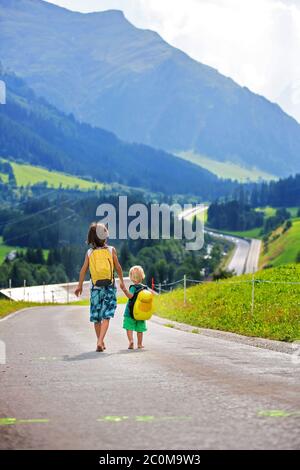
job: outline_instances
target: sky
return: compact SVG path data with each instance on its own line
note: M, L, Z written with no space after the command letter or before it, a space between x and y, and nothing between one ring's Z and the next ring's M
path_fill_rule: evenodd
M75 11L87 12L114 9L122 10L129 21L138 27L157 31L166 41L184 51L196 60L216 68L219 72L234 79L238 83L278 103L287 112L300 121L300 0L47 0Z

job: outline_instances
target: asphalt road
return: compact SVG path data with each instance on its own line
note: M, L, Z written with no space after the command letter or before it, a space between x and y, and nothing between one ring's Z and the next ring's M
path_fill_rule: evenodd
M291 355L258 348L232 341L184 332L151 322L145 338L145 350L128 351L126 338L121 326L123 306L119 307L106 341L107 349L105 353L96 353L94 333L88 319L88 308L68 306L31 309L0 322L0 338L7 345L7 365L0 365L0 449L225 449L299 449L300 392L299 377L300 366L294 363ZM2 418L16 418L14 424L7 424ZM34 419L42 419L46 422L27 422Z
M230 270L234 270L236 274L236 275L240 275L244 273L246 265L250 247L250 243L248 241L241 239L235 239L236 248L234 252L233 256L229 264L228 265L228 269ZM231 239L233 239L232 236ZM228 239L230 238L229 236Z
M257 271L258 269L259 257L261 249L262 244L261 240L255 239L251 239L251 242L249 251L246 264L245 273L253 273Z

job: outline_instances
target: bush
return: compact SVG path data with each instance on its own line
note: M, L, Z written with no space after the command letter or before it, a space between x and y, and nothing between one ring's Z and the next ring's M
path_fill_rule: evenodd
M217 271L213 274L213 280L227 279L232 277L234 275L234 271L223 269L221 269Z

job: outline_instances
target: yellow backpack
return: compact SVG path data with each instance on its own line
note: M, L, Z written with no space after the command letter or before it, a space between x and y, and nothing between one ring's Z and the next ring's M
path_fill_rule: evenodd
M108 286L113 284L114 278L114 269L112 251L112 247L106 246L107 247L93 249L89 257L89 268L92 281L93 285L99 287L103 287Z
M154 295L148 290L144 288L144 289L140 290L137 295L134 303L133 310L133 316L135 320L148 320L152 317L154 310Z

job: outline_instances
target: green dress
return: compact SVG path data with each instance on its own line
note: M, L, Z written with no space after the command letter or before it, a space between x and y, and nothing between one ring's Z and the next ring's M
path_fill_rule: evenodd
M123 327L124 329L132 331L141 332L141 333L147 331L146 322L147 321L141 320L135 320L135 319L131 317L129 309L129 302L127 302L124 314ZM130 293L134 294L136 290L140 288L141 286L140 284L136 284L132 286L131 286L129 290Z

